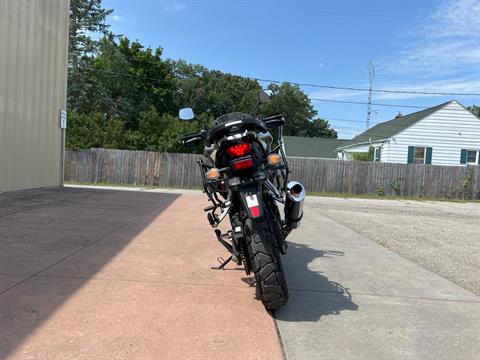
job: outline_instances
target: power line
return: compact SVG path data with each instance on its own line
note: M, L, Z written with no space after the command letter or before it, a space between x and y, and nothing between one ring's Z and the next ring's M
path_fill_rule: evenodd
M400 119L397 121L400 123L392 124L385 124L382 126L382 130L386 129L390 130L389 134L385 134L385 132L380 132L372 131L375 127L365 130L349 127L332 127L337 133L340 132L350 134L356 136L360 135L366 131L369 131L367 135L372 141L376 141L382 139L394 137L398 133L405 128L405 125L401 123L403 121Z
M368 88L344 87L328 85L324 85L305 83L301 83L289 81L284 81L267 79L255 78L251 77L250 79L256 80L262 82L267 82L281 84L287 82L299 86L319 88L334 89L339 90L358 91L362 91L367 92L371 90ZM379 89L372 89L373 92L385 93L406 94L414 94L431 95L454 96L480 96L480 93L471 93L449 92L435 92L419 91L401 90Z
M397 130L401 130L405 128L405 124L402 124L402 120L398 120L399 124L383 124L382 129L383 130L387 129L393 131ZM375 128L375 125L371 128L366 130L357 128L355 127L338 127L333 129L338 130L336 129L344 130L355 130L356 132L360 132L362 133L368 130L371 130ZM375 132L370 132L369 135L376 136L383 136L386 135L382 132L383 133ZM377 124L381 124L383 123L379 123Z
M165 83L165 80L146 76L142 75L111 71L92 68L93 67L84 67L84 69L92 71L97 72L103 73L115 76L124 76L133 78L137 78L154 81L158 83ZM309 97L310 100L314 101L325 102L338 103L360 105L368 105L368 102L354 101L336 100L330 99ZM419 109L426 109L429 107L425 106L408 105L398 104L377 103L373 103L370 105L376 106L391 107L395 107ZM255 80L255 78L249 78Z
M326 116L324 115L316 115L321 119L328 120L328 121L332 120L334 121L351 122L360 123L364 123L364 121L363 120L351 119L339 118ZM375 126L375 123L374 124Z
M150 77L142 75L132 74L127 73L110 71L106 70L97 69L90 67L85 67L85 69L96 72L99 72L108 74L116 76L124 76L129 77L138 78L155 81L161 83L165 83L165 80Z
M141 75L127 73L110 71L106 70L97 69L90 67L85 67L85 69L96 72L104 73L116 76L125 76L134 78L138 78L160 82L164 82L164 80ZM318 101L340 103L355 104L360 105L364 105L369 104L365 102L353 101L348 101L328 99L316 98L310 98L309 99L314 101ZM372 105L377 106L398 107L411 108L426 109L427 107L409 105L391 104L376 103L372 103ZM256 79L250 78L254 80Z
M164 60L159 59L158 61L154 61L145 59L141 59L133 57L123 56L126 59L128 59L144 63L148 63L156 65L161 65L161 62Z
M143 79L152 80L159 82L162 82L163 80L140 75L117 72L105 70L96 69L89 67L85 67L85 69L104 73L116 76L124 76ZM333 130L351 134L356 135L359 133L365 132L360 129L344 127L336 127L338 128L333 128ZM322 101L326 101L359 104L363 105L367 103L361 102L352 102L336 100L322 99L314 98L310 98L311 100ZM335 120L353 122L364 122L360 120L337 118L325 117L325 120ZM371 105L382 106L409 107L420 108L425 108L427 107L411 106L405 105L383 104L373 104ZM401 129L404 127L401 123L394 123L392 124L385 124L384 127L391 127ZM369 136L384 136L384 134L369 133Z
M352 101L334 100L330 99L314 98L310 97L309 99L315 101L327 102L338 103L352 104L361 105L368 105L368 102ZM396 107L410 108L421 109L426 109L429 107L421 106L407 105L393 104L377 103L373 103L371 104L375 106Z
M284 81L251 77L245 76L245 78L262 82L267 82L279 84L286 82L299 86L340 90L355 91L384 93L405 94L433 95L446 96L480 96L480 93L447 92L434 92L420 91L406 90L384 89L356 88L358 87L343 87L331 85L323 85L317 84L303 83L288 81ZM161 64L155 61L124 56L127 59L145 63L149 63L157 65ZM244 76L232 74L234 76L242 77ZM95 70L97 69L89 68Z
M335 128L331 127L336 131L360 133L365 131L365 130L353 127L337 127Z

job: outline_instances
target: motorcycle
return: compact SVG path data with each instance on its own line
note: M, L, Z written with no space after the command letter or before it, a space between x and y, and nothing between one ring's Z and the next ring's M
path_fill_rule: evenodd
M243 266L247 275L254 273L257 290L264 305L269 310L277 309L288 302L288 290L281 258L286 253L288 245L286 239L291 231L299 227L303 214L303 204L306 193L303 185L295 181L289 181L289 170L283 142L283 126L286 119L280 114L262 118L238 112L221 115L213 123L212 127L183 137L181 141L186 146L197 146L204 143L203 159L198 162L201 173L204 192L211 204L204 209L210 224L215 230L216 239L232 254L225 260L218 258L220 265L211 268L221 270L231 261ZM195 118L192 108L185 108L178 111L181 120L191 120ZM223 233L217 227L228 215L232 229ZM260 92L258 105L271 99L267 93ZM283 206L284 214L283 219L278 206ZM277 132L277 137L275 142L271 132Z

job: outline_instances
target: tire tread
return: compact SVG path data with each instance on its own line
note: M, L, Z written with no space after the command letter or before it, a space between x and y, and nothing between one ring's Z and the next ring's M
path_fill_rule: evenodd
M247 236L247 244L252 260L253 271L262 301L265 307L270 310L274 310L284 305L288 300L288 291L285 276L280 258L280 254L275 244L275 239L268 226L257 224L253 225L253 223L249 218L246 225L250 228L250 236Z

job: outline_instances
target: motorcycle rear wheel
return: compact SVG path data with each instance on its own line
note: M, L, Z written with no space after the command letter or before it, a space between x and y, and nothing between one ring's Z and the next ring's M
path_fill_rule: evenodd
M250 219L245 222L246 232L246 239L256 282L257 290L264 305L269 310L274 310L279 308L287 303L289 295L287 285L279 251L276 245L276 239L267 224L255 223Z

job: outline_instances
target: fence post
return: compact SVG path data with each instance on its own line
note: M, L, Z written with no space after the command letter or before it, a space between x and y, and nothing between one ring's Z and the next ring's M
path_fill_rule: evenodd
M90 149L90 150L92 154L92 181L93 183L97 183L97 174L98 170L97 163L98 161L97 157L98 157L96 149Z

